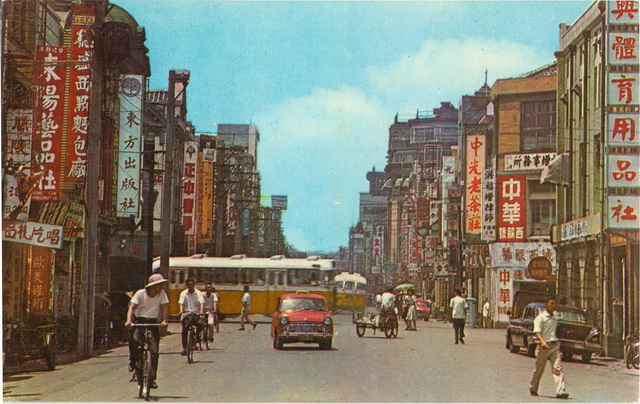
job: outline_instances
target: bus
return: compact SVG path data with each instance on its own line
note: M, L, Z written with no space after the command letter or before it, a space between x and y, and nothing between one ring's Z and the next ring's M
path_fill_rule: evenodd
M280 295L301 290L323 295L332 308L335 304L335 287L331 284L336 265L335 260L329 259L322 259L317 256L312 256L305 258L290 258L280 255L269 258L251 258L244 255L235 255L231 257L209 257L201 254L188 257L170 257L169 261L168 280L169 314L172 319L179 317L180 308L178 303L179 295L186 287L185 281L189 278L194 278L197 289L204 290L207 283L212 283L221 297L219 308L221 317L240 314L242 306L241 301L244 286L249 285L252 298L251 314L273 315L277 299ZM153 272L159 271L160 262L157 258L153 264Z
M353 273L343 272L335 276L334 281L336 288L336 309L355 310L365 310L367 289L366 284L366 278L358 273Z

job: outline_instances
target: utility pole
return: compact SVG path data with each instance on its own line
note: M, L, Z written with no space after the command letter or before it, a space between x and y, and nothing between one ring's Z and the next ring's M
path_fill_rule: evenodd
M175 69L169 72L169 81L166 118L164 166L162 205L162 210L160 236L160 272L165 278L168 277L169 259L171 247L172 184L173 169L175 118Z
M153 249L154 243L154 216L155 188L155 153L153 150L147 153L148 171L147 170L148 178L148 185L147 202L146 206L147 210L144 214L146 215L147 233L147 266L146 277L148 278L153 272L152 268L154 255Z
M94 53L93 60L91 96L91 105L89 113L89 127L87 139L87 157L84 200L85 206L84 236L83 243L83 266L81 274L81 292L79 312L77 351L79 357L89 357L93 355L95 304L98 240L98 223L99 197L98 186L100 170L100 162L102 131L102 105L104 78L104 66L97 53ZM96 5L95 21L93 28L95 33L99 33L104 19L107 1L98 1Z

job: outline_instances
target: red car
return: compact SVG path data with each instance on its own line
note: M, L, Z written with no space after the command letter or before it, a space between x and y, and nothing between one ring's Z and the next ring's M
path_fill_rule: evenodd
M431 305L430 301L424 299L418 298L416 300L416 314L418 319L422 318L426 321L428 321L430 317L431 313Z
M334 328L332 316L329 312L326 299L322 295L300 292L293 294L285 294L280 296L277 301L276 310L272 317L271 335L273 340L274 349L282 349L283 344L300 342L305 343L318 343L321 349L331 349Z

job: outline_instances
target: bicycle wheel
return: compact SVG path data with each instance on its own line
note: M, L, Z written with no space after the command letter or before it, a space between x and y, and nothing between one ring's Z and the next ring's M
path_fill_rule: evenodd
M218 316L216 313L214 316L214 324L215 332L219 332L219 321Z
M366 330L366 326L367 325L358 323L357 325L356 323L356 332L358 336L359 337L363 337L365 333Z
M70 328L64 327L59 327L56 332L55 341L56 339L56 352L59 354L65 354L71 352L75 346L76 342L75 334Z
M144 354L143 377L143 397L148 402L150 393L152 380L150 379L151 365L151 356L150 358L151 353L147 350L145 350Z
M392 317L388 317L385 323L384 333L386 338L390 338L393 337L393 329L394 331L393 325L393 321Z
M203 343L203 344L206 350L208 350L210 349L209 342L210 337L209 334L209 328L208 324L204 327L202 335Z
M392 331L392 336L393 338L397 338L398 335L399 325L397 318L394 317L392 321L392 326L393 324Z
M190 328L188 332L187 347L186 346L187 354L187 361L189 364L193 363L193 353L195 342L195 332L193 328Z

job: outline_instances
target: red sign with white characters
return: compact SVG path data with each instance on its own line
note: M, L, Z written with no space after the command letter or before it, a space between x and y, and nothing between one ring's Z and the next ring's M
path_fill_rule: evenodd
M498 241L524 241L526 237L525 235L526 219L526 175L499 175L497 178L498 204Z
M59 201L59 196L62 165L61 161L62 153L65 78L67 69L64 63L59 63L66 61L66 51L64 47L44 46L37 46L36 51L35 83L37 92L34 119L34 132L32 148L32 173L44 172L32 195L32 199L36 201Z

